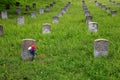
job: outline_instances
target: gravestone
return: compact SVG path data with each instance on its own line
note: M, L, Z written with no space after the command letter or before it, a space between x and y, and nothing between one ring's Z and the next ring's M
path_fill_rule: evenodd
M63 8L62 7L61 11L64 15L66 12L67 11Z
M35 8L36 8L36 3L33 3L32 7Z
M108 48L109 44L108 46L108 40L104 39L96 39L94 42L94 57L98 57L104 55L104 56L108 56Z
M19 16L17 21L19 25L20 23L20 25L23 24L24 24L24 16Z
M36 41L33 39L23 39L22 42L22 48L21 55L23 60L28 61L32 61L34 58L35 57L31 54L30 53L28 49L30 46L35 45L36 45Z
M51 9L49 8L51 7L47 6L45 7L46 11L49 11Z
M29 11L30 10L30 6L28 5L26 5L25 8L26 11Z
M52 19L52 23L58 23L59 21L59 17L58 16L54 16Z
M40 8L39 12L40 14L44 14L44 8Z
M42 33L44 34L51 33L51 25L47 23L45 24L43 24L42 29Z
M53 4L50 4L50 8L53 8Z
M3 34L3 27L0 23L0 36L4 35Z
M120 3L116 3L117 6L120 7Z
M106 9L106 12L110 13L110 8L108 6Z
M36 12L34 11L32 12L31 13L31 17L34 18L36 17Z
M18 8L17 7L16 12L19 16L21 14L21 10L22 9Z
M112 16L116 16L117 15L117 11L116 10L112 10L111 13Z
M7 11L2 11L1 14L2 19L7 19L8 18L7 13Z
M92 32L97 32L98 30L98 26L97 22L89 22L88 25L88 30Z
M62 12L61 11L58 15L58 17L62 17L64 13Z
M92 16L86 16L86 23L92 22Z

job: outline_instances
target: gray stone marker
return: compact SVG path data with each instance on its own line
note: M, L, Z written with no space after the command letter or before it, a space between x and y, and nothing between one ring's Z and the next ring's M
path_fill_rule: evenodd
M61 11L58 15L58 17L62 17L64 13L62 12Z
M22 42L22 50L21 55L23 60L28 61L32 61L34 58L35 57L31 54L30 53L28 49L30 46L35 45L36 45L36 41L33 39L23 39Z
M44 14L44 8L40 8L39 12L40 14Z
M117 11L116 10L112 10L111 13L112 16L116 16L117 15Z
M1 18L3 19L7 19L8 18L7 13L7 11L2 11L1 14Z
M31 13L31 17L34 18L36 17L36 12L34 11L32 12Z
M10 4L6 4L5 6L7 11L8 10L10 9Z
M32 6L34 8L36 8L36 3L33 3Z
M17 7L16 12L19 16L21 14L21 10L22 9L18 8Z
M120 3L116 3L117 6L120 7Z
M47 6L45 7L46 11L49 11L51 9L49 8L51 7Z
M3 27L0 23L0 36L4 35L3 34Z
M59 21L59 17L58 16L54 16L52 19L52 23L58 23Z
M86 23L92 22L92 16L86 16Z
M44 25L43 23L42 29L42 33L45 34L51 33L51 25L47 23L45 23Z
M19 25L20 23L20 25L23 24L24 24L24 16L19 16L17 21Z
M110 8L108 6L106 9L106 12L110 13Z
M88 30L92 32L97 32L98 30L98 26L97 22L89 22L88 25Z
M94 57L98 57L104 55L104 56L108 56L108 48L109 44L108 46L108 40L104 39L96 39L94 42Z
M30 6L28 5L26 5L25 8L26 11L29 11L30 10Z

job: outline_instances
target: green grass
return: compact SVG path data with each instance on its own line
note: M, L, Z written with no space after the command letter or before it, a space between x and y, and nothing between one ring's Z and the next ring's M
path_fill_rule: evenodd
M88 31L88 26L85 22L85 18L82 7L81 2L81 0L57 0L56 3L55 7L51 9L48 13L41 15L38 13L36 18L30 18L29 14L25 15L25 24L23 25L17 25L17 15L10 14L8 19L4 20L0 19L0 25L1 23L4 27L4 35L0 37L0 80L119 80L120 76L120 45L119 38L120 30L120 22L119 24L120 16L120 8L116 7L111 4L106 0L98 0L101 2L106 4L112 8L118 11L118 15L113 17L111 16L106 12L95 5L94 0L90 1L86 0L86 3L93 17L93 21L98 22L98 31L97 33L93 33ZM37 56L34 61L30 61L26 62L22 60L21 55L21 40L26 38L31 38L36 40L37 44ZM100 38L104 38L109 40L109 56L107 57L94 58L93 54L94 44L94 40ZM67 1L71 1L71 5L67 13L62 17L60 19L58 24L52 24L52 17L57 15L67 2ZM41 31L42 29L42 24L44 24L45 23L50 23L52 27L52 33L43 35ZM52 3L52 1L34 0L34 2L38 2L37 3L37 7L36 11L39 12L38 11L41 6L43 7L48 4ZM14 11L14 9L13 8L10 12ZM33 3L31 0L29 4Z

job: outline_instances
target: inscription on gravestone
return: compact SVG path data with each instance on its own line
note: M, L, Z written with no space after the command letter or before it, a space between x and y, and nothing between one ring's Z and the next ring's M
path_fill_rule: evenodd
M98 31L98 26L97 22L89 22L88 24L89 26L88 27L89 31L96 32Z
M44 34L51 33L51 25L47 23L45 24L43 24L42 29L42 33Z
M2 11L1 14L2 19L7 19L8 18L7 15L7 11Z
M28 49L30 46L35 45L36 45L36 41L33 39L23 39L22 42L22 52L21 53L22 59L26 61L30 61L34 59L34 55L30 54L29 50Z
M104 55L104 56L108 56L108 40L104 39L96 39L94 42L94 57L98 57Z
M4 35L3 34L3 27L0 23L0 36Z

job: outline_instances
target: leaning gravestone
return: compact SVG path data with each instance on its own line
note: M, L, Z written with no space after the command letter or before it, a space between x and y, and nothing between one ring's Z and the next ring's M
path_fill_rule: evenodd
M89 26L88 27L89 31L93 32L97 32L98 30L98 26L97 22L89 22L88 24Z
M31 17L34 18L36 17L36 12L32 11L34 12L31 12Z
M2 11L1 14L2 19L7 19L8 18L7 13L7 11Z
M40 8L39 12L40 14L44 14L44 8Z
M3 34L3 27L4 26L0 25L0 36L4 35Z
M42 33L44 34L51 33L51 25L47 23L45 24L43 24L42 29Z
M98 57L104 55L104 56L108 56L108 40L104 39L96 39L94 42L94 57Z
M59 17L58 16L54 16L52 19L52 23L58 23L59 21Z
M24 16L19 16L17 22L18 20L18 24L21 24L19 25L24 24Z
M116 10L112 10L111 13L112 16L116 16L117 15L117 11Z
M21 55L23 60L28 61L32 61L34 59L34 55L30 54L29 50L28 49L30 46L35 45L36 45L36 41L33 39L23 39L22 42L22 50Z

